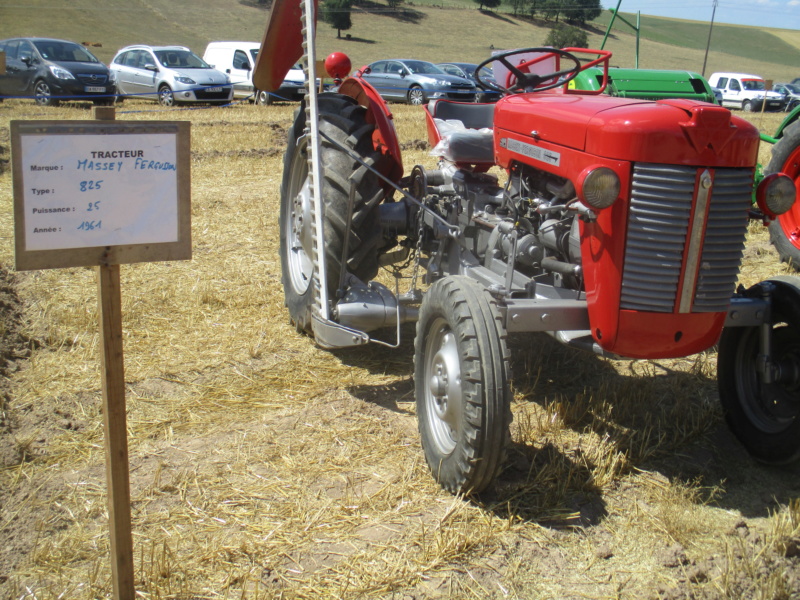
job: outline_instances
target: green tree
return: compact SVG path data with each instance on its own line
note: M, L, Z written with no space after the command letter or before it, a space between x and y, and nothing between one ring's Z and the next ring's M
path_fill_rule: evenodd
M558 22L563 3L562 0L543 0L540 5L538 10L545 19L545 20Z
M352 4L352 0L325 0L321 8L320 15L323 21L337 29L337 38L341 38L341 31L348 30L352 27L351 10Z
M588 44L588 37L585 31L573 26L562 23L557 23L550 31L545 42L545 46L551 46L556 48L573 47L585 48Z
M389 7L395 9L399 7L403 2L403 0L387 0L387 3Z
M501 4L502 0L473 0L479 4L479 10L483 10L485 7L489 9L498 8Z
M603 9L599 0L561 0L561 14L566 21L572 24L578 24L582 25L596 18L601 14Z

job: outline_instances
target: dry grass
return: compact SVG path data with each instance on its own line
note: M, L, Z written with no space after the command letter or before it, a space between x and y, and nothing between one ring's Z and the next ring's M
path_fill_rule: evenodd
M513 445L496 491L472 502L448 496L432 483L419 447L414 412L409 343L396 351L375 347L333 353L321 351L288 324L280 282L277 216L282 153L294 105L163 112L151 104L129 102L117 113L120 119L185 119L192 120L193 260L123 266L122 277L135 565L138 595L148 599L239 598L646 598L677 589L685 598L740 597L786 598L797 590L795 550L800 530L795 478L755 466L727 434L717 409L714 352L674 361L613 362L566 350L544 337L513 339L515 385ZM94 269L18 273L18 287L25 304L25 334L40 344L13 378L14 394L8 406L20 460L0 470L0 598L109 598L110 588ZM742 279L746 284L784 272L759 226L752 228ZM27 103L0 103L0 146L7 148L9 119L89 118L85 106L40 110ZM1 174L0 262L13 265L11 176ZM419 111L393 105L401 142L426 138ZM425 151L404 151L405 167L434 164ZM767 134L775 131L777 116L753 116Z

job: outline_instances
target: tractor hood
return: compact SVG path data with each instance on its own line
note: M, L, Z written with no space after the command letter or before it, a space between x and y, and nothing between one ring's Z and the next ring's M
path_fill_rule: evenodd
M744 120L734 116L727 109L708 103L682 99L651 101L610 97L602 95L594 96L542 92L507 96L496 105L494 122L496 135L508 132L528 137L533 141L567 147L605 158L626 161L736 167L752 167L756 165L759 140L758 130Z

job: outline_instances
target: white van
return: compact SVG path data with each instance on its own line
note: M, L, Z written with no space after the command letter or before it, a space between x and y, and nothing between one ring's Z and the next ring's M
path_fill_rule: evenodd
M722 94L722 105L733 108L740 108L748 112L762 109L762 104L766 110L781 110L783 101L782 96L775 92L767 91L764 79L756 75L741 73L718 72L712 74L708 81L711 86L720 90Z
M256 90L252 82L252 74L260 47L258 42L217 41L209 43L202 58L216 69L228 74L233 85L235 98L248 99L262 105L267 105L275 101L289 100L293 101L301 99L305 93L305 75L300 65L295 65L287 74L280 88L273 92L262 91Z

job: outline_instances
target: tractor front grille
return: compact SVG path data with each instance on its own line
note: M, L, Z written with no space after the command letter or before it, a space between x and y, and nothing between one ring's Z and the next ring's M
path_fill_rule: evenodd
M636 164L633 173L627 240L622 282L621 309L656 312L711 312L726 311L732 294L741 261L751 199L753 169L709 169L708 174L713 181L706 205L696 199L695 184L707 169L700 168L653 164ZM691 244L691 227L695 232L695 241Z

